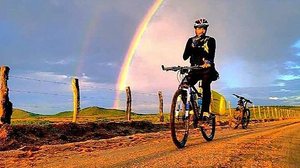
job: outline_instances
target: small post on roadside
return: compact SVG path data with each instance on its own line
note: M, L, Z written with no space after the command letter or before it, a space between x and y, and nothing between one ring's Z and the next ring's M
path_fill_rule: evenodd
M163 109L163 96L161 91L158 92L159 102L159 112L160 122L164 122Z
M232 102L228 101L229 114L230 117L232 117L231 104L231 103Z
M253 103L252 107L253 109L253 117L256 121L257 120L255 107Z
M260 121L262 119L260 106L258 106L258 110Z
M8 77L9 72L10 68L6 66L1 66L0 71L0 125L3 124L10 124L11 122L11 118L13 110L12 109L13 104L10 102L9 97L9 89L7 85Z
M264 114L264 122L267 118L267 112L265 108L263 107L262 107Z
M73 97L73 117L72 122L76 123L80 109L80 97L79 86L79 82L77 78L73 78L72 81Z
M131 107L132 103L131 105L132 101L131 94L131 90L129 86L127 86L126 89L127 101L126 114L126 118L129 122L131 119Z
M268 113L268 117L270 120L271 116L270 107L267 107Z

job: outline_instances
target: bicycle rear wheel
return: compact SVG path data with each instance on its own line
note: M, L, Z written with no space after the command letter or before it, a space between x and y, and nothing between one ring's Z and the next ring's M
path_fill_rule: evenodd
M202 124L200 127L200 128L202 135L206 141L212 141L214 137L215 133L215 126L216 124L215 119L215 115L207 112L206 111L203 115Z
M242 128L245 129L246 129L250 121L250 110L248 109L247 108L244 112L244 114L242 120Z
M171 107L170 118L171 134L173 142L176 146L178 148L183 148L186 144L189 132L189 127L190 123L188 110L187 112L186 109L186 104L187 100L186 95L183 90L179 89L175 92L173 98Z

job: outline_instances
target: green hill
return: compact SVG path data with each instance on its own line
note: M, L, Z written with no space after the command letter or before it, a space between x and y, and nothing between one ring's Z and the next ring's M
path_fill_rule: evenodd
M12 119L16 119L29 118L38 116L42 116L39 114L37 114L29 112L24 110L18 109L13 109Z
M81 110L80 109L79 116L94 116L109 117L120 116L124 116L124 112L123 110L109 109L102 108L94 106L95 107L88 107ZM60 117L72 117L73 115L73 111L64 111L66 112L61 112L53 116Z

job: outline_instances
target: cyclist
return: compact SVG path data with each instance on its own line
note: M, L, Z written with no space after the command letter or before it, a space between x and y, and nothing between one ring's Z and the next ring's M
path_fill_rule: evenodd
M211 82L217 80L218 76L218 72L215 69L214 58L215 56L216 42L214 38L206 35L207 29L209 25L208 21L204 18L200 18L194 22L195 36L188 39L183 55L183 59L186 60L190 57L190 62L191 66L198 65L204 67L203 69L190 71L186 78L189 85L193 86L200 80L202 80L203 98L202 106L201 111L201 116L205 112L209 112L209 107L211 99L211 90L210 86Z

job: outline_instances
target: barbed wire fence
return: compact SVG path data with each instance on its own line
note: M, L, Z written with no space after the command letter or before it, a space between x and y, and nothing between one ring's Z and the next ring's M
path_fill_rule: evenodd
M263 106L252 104L252 105L248 107L250 111L250 120L254 122L262 122L280 120L292 118L300 118L300 109L299 107L291 106L267 106ZM223 119L228 121L228 119L234 117L235 113L239 111L235 108L237 107L232 106L231 102L228 101L227 109L225 115L216 118L220 121Z
M62 81L60 80L41 79L34 77L30 77L14 75L8 75L8 80L11 85L9 88L10 96L14 106L16 108L43 115L48 114L56 114L60 112L70 112L75 111L74 102L74 94L72 90L71 78L67 78ZM96 106L104 108L112 108L112 104L116 101L119 105L118 110L125 111L127 104L127 99L125 91L107 87L102 87L90 85L83 85L79 92L80 96L78 105L81 110L87 107ZM151 113L154 114L159 111L158 94L153 92L144 92L134 91L132 94L132 112L139 114L147 114ZM114 97L117 91L120 95L118 99Z
M104 87L85 84L84 81L81 89L80 86L80 78L78 83L79 87L78 90L79 96L78 100L75 100L74 91L74 87L72 87L72 81L77 78L66 78L62 80L54 80L40 79L32 77L28 77L13 75L8 75L8 78L14 83L10 86L9 90L14 107L42 114L55 114L59 112L73 112L73 117L77 107L77 109L81 110L85 108L94 106L106 108L112 108L112 104L116 101L119 105L118 110L124 111L127 114L133 112L133 114L158 114L161 119L165 108L168 114L171 103L171 99L173 95L170 93L165 93L161 92L159 97L159 90L157 93L153 92L142 92L136 91L130 92L130 111L128 111L129 100L126 91L110 87ZM259 106L253 106L249 108L251 109L251 116L252 120L261 121L265 121L277 119L292 118L300 117L300 113L295 109L285 107L273 106L275 107ZM234 108L228 105L226 115L232 117L234 112ZM216 120L221 120L225 117L219 116ZM119 98L115 98L116 93L120 94ZM124 119L130 120L132 118L124 117ZM76 116L74 121L74 117L72 122L76 122ZM79 103L76 105L75 101ZM21 83L25 85L20 85Z

